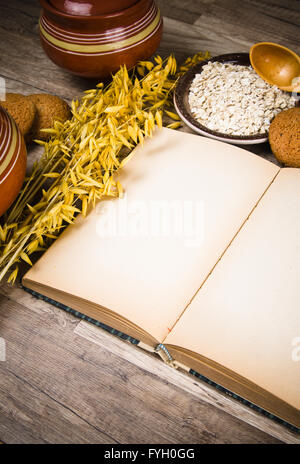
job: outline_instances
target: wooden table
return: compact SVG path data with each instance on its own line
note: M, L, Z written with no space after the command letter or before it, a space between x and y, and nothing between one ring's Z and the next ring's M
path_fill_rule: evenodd
M115 337L48 304L33 298L17 286L13 288L3 283L0 286L0 335L6 342L6 361L0 361L0 441L11 443L257 443L300 442L299 436L190 376L173 370L155 357ZM164 35L159 51L164 56L173 51L179 61L200 50L209 50L213 54L247 50L256 41L276 41L297 51L300 19L299 2L275 0L221 0L158 0L164 19ZM38 30L39 4L33 0L0 0L0 75L5 78L7 90L26 94L44 92L56 94L68 100L78 95L90 85L85 80L65 73L49 61L39 45ZM256 152L274 161L267 144L252 148ZM40 154L39 147L29 150L29 167Z

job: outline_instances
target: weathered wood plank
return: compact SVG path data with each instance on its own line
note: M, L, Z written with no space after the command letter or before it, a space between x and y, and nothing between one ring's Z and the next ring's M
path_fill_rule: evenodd
M208 12L199 17L194 24L200 26L205 29L209 25L222 35L228 34L232 37L238 37L246 39L251 43L262 41L268 41L280 43L287 46L294 47L296 51L299 50L299 39L298 41L300 18L300 9L296 2L284 3L280 5L267 1L247 0L243 1L242 8L240 0L226 0L222 1L216 1L208 10Z
M162 12L165 17L184 23L199 25L204 32L208 32L212 30L221 35L229 34L230 38L236 38L245 39L251 43L259 41L275 41L299 49L298 32L300 21L300 9L298 0L289 0L285 2L278 0L274 1L262 0L246 0L242 3L238 0L200 0L196 1L188 0L183 1L179 0L173 0L171 9L168 0L157 0ZM232 51L228 48L228 52Z
M23 90L24 94L41 92L52 93L66 99L71 99L80 94L91 85L95 85L93 80L91 84L85 79L71 75L58 67L46 56L40 44L38 35L39 3L34 1L22 2L18 0L10 2L0 0L0 35L3 39L0 42L0 75L8 80L13 80L15 92L22 81L28 86Z
M184 23L193 24L199 17L202 13L206 11L207 7L207 2L213 2L213 0L196 1L194 0L172 0L172 6L170 7L170 0L157 0L157 3L163 16L177 20Z
M189 1L177 1L171 9L167 0L160 0L159 3L162 10L165 14L164 23L164 35L160 50L166 55L170 49L175 51L176 56L181 59L198 50L210 50L213 55L242 51L247 52L253 43L261 41L275 41L299 51L298 31L300 22L300 11L298 2L292 1L279 5L267 1L261 2L254 0L248 0L242 3L237 0L215 1L205 0L194 2L192 7ZM199 12L199 16L191 25L185 18L186 12L192 11L195 18Z
M6 377L6 372L13 373L17 385L26 383L87 422L99 432L99 441L104 433L113 440L122 443L203 443L238 442L273 443L277 440L232 416L196 398L188 392L183 393L179 387L112 352L109 346L102 348L78 335L70 328L70 324L60 328L49 313L38 314L31 311L5 297L0 298L0 320L1 334L5 334L7 346L7 361L1 365L2 377ZM32 420L38 406L31 400L30 408L22 410L21 405L19 414L12 415L21 428L28 424L28 419L22 417L21 411ZM38 439L45 439L51 431L46 425ZM5 430L0 431L0 435L5 441L9 441L9 436L4 434ZM22 390L19 398L20 404L25 398ZM7 418L8 410L3 410L0 415ZM41 415L40 419L42 428L45 421ZM10 422L10 428L17 430ZM162 364L159 359L153 362Z
M249 50L250 41L245 39L241 39L237 37L228 35L225 36L221 31L216 30L208 24L204 27L197 25L190 25L167 17L164 20L164 32L162 41L158 50L164 57L168 55L172 49L178 61L181 62L187 57L199 51L210 51L213 56L225 53L234 52L241 52ZM178 35L180 35L180 41L178 41Z
M244 52L248 52L250 48L254 43L266 41L267 42L275 42L288 47L297 52L299 51L299 42L294 35L277 37L274 27L274 31L264 31L263 21L260 28L248 29L238 22L235 24L230 24L229 22L225 22L218 16L203 14L195 23L207 36L212 37L216 36L222 39L223 50L226 46L226 51L221 53L228 53L241 51ZM281 22L278 22L277 27L280 28ZM237 48L239 46L239 51Z
M0 436L8 443L91 443L117 443L113 439L93 426L66 407L39 390L39 389L5 368L5 362L0 363L0 409L1 413L0 428Z

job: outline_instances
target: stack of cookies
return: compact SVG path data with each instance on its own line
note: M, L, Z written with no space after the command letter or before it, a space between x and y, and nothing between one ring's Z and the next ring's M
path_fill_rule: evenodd
M34 139L45 140L50 136L46 133L41 130L53 127L54 121L57 120L63 122L70 118L71 114L68 104L63 100L56 96L48 94L35 94L27 96L14 93L7 93L4 101L0 101L0 105L5 108L8 113L13 117L25 139L26 143L31 143Z

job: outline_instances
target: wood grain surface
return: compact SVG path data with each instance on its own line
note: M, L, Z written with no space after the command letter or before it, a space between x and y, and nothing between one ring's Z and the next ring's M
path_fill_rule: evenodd
M254 411L187 374L177 371L162 363L160 359L56 308L31 296L17 286L11 287L3 282L0 286L0 335L6 343L6 361L0 361L0 442L9 443L215 443L300 443L299 435ZM299 52L299 40L300 9L298 0L259 0L171 0L158 0L164 19L164 36L158 52L164 56L173 52L179 61L200 50L209 50L213 55L236 51L248 51L250 46L256 41L276 41ZM39 3L33 0L0 0L0 74L5 80L7 91L27 94L45 92L61 96L68 101L96 83L67 74L57 67L45 56L39 44L38 31ZM256 153L275 162L267 143L251 149ZM28 167L42 154L40 147L31 147L29 151Z

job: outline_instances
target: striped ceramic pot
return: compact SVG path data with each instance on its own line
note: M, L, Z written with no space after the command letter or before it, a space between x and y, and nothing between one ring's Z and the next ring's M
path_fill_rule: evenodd
M85 16L98 15L109 14L128 8L137 2L137 0L49 0L49 3L58 10L62 12L74 15L81 15Z
M26 148L23 137L16 124L6 111L0 105L0 217L6 211L16 198L20 190L24 180L26 168L26 159L27 157Z
M149 58L156 50L160 42L162 33L162 18L154 0L140 0L133 2L133 0L123 0L123 5L130 4L130 6L111 13L99 14L84 14L80 9L77 14L70 14L71 9L67 11L58 9L60 2L55 1L56 8L50 0L39 0L43 8L40 19L40 34L41 42L46 53L55 64L78 75L103 79L107 78L123 64L130 68L135 65L137 61ZM64 3L69 5L76 2L69 1ZM102 2L88 2L97 3L101 6Z

